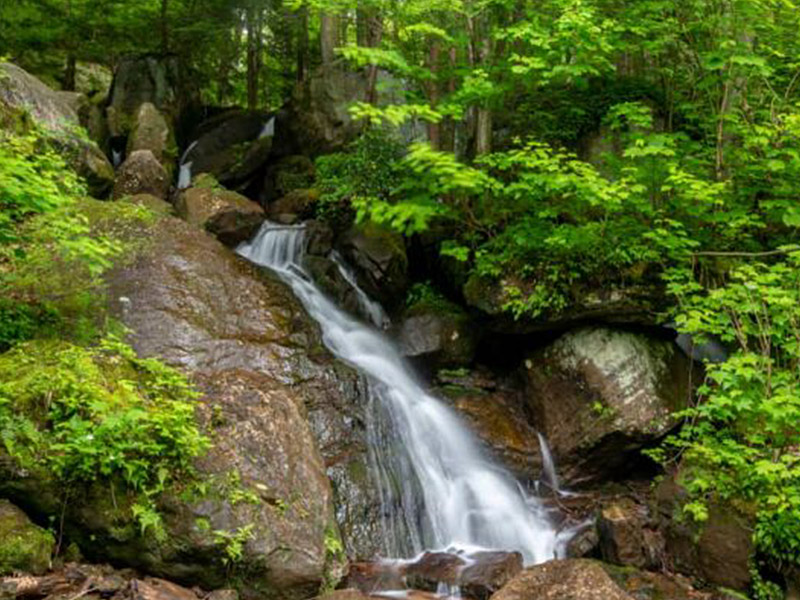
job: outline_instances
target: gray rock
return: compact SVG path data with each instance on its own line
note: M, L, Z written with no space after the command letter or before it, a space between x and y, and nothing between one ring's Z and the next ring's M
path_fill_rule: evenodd
M171 128L167 120L161 112L150 102L144 102L137 111L128 142L127 151L128 156L139 150L149 150L169 173L173 172L176 166L177 150Z
M408 282L408 260L403 238L398 234L371 224L360 227L354 227L344 234L340 242L341 252L356 271L359 284L368 295L381 301L385 306L396 305L402 302Z
M141 194L148 194L163 200L167 198L170 186L170 179L167 172L150 150L138 150L130 155L119 168L114 186L113 195L114 199Z
M218 237L224 244L233 247L252 238L265 219L264 211L260 206L241 195L218 187L193 187L181 192L176 203L177 214L189 223L206 229Z

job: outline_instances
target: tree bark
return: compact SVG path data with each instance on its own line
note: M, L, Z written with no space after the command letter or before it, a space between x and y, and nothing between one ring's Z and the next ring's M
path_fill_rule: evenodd
M297 80L301 82L305 80L307 71L309 46L308 23L308 8L304 5L298 10L299 22L297 52Z
M364 40L366 46L372 48L376 48L380 46L383 34L383 20L376 10L371 12L366 18L366 30ZM378 99L376 86L378 73L378 65L373 64L368 67L367 74L367 85L366 102L372 104L376 104Z
M75 91L76 85L76 69L77 71L76 62L77 62L75 54L73 52L69 52L67 57L63 85L65 91Z
M439 90L438 75L439 69L440 47L438 40L432 40L430 46L428 60L428 66L433 76L428 84L428 98L430 106L435 109L439 101ZM441 147L441 124L438 122L429 122L427 126L429 143L434 150L439 150Z
M248 8L246 13L247 23L247 101L248 109L253 110L257 109L259 104L259 79L261 67L261 9L256 9L252 3Z
M161 44L161 51L163 55L167 55L169 52L169 34L168 11L169 0L161 0L160 22Z
M335 50L338 45L338 20L337 16L324 11L321 15L320 46L323 66L330 66L333 62L335 58Z

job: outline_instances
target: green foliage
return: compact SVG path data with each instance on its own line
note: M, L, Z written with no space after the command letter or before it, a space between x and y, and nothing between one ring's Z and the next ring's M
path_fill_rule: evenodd
M683 455L682 481L691 496L684 510L700 523L707 518L709 501L724 501L755 517L754 540L761 553L778 561L800 564L800 433L797 427L800 415L800 251L787 249L785 257L773 263L752 262L735 267L722 282L716 285L700 285L689 272L677 270L670 273L670 290L680 298L680 309L676 319L681 329L702 341L704 336L712 335L736 349L725 363L706 364L706 380L699 390L698 403L683 414L687 421L679 434L669 439L668 446Z
M233 568L244 559L244 552L246 543L253 537L254 524L248 524L233 531L221 530L217 530L213 531L213 536L216 544L222 545L223 551L222 561L228 568Z
M153 499L163 491L193 476L193 460L207 449L208 442L198 429L194 419L196 394L182 374L154 359L140 359L130 347L113 337L105 337L97 347L86 348L55 340L27 342L0 356L0 435L6 452L24 468L43 472L65 486L87 486L99 481L109 481L120 484L138 499L133 507L133 514L144 531L151 529L158 535L160 531L160 518L153 508Z

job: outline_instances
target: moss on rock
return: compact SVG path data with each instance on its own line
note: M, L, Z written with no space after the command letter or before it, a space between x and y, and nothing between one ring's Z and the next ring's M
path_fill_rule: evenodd
M55 543L53 535L48 531L33 524L21 510L6 500L0 500L0 574L4 575L18 571L35 574L40 574L46 571L50 565L50 559Z

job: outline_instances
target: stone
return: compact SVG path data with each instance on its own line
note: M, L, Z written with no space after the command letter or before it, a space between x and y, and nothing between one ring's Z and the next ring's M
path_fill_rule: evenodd
M83 94L94 103L104 101L108 98L113 80L113 72L107 67L98 63L78 62L76 65L76 71L75 90Z
M192 591L171 582L162 579L152 578L144 580L135 579L131 581L130 586L131 592L130 596L132 600L198 600L198 597Z
M141 150L149 150L168 172L172 173L176 167L177 151L173 133L167 120L161 112L150 102L146 102L141 105L136 113L135 118L128 141L127 150L127 155L131 155L135 152Z
M284 215L292 215L295 220L302 220L313 216L316 203L319 199L319 191L312 189L298 189L290 192L278 200L269 205L269 214L274 221Z
M52 89L22 69L10 63L0 63L0 107L7 111L26 111L42 127L48 140L60 150L68 164L86 179L91 194L99 198L105 197L114 182L114 170L107 158L96 143L77 133L81 125L78 114L73 106L74 96L63 94Z
M678 575L638 570L630 567L620 567L608 564L603 564L603 568L615 582L633 598L637 600L721 600L732 597L723 594L701 592L693 588L690 582Z
M463 596L480 600L486 600L495 592L500 589L522 571L523 565L522 555L517 552L489 551L478 551L465 555L443 552L426 552L413 560L401 561L390 560L351 564L345 584L368 594L378 594L382 591L406 589L436 591L442 583L451 587L458 586Z
M403 300L408 281L408 260L403 238L398 234L372 224L359 227L353 227L343 235L339 242L339 247L346 260L356 271L358 283L370 297L378 299L385 306L396 306Z
M342 589L329 592L318 596L318 600L367 600L371 597L355 589L351 589Z
M83 93L62 91L57 93L71 106L77 115L80 124L86 131L90 139L97 144L99 148L105 148L109 140L109 135L107 123L103 112L100 106L90 100L88 96Z
M182 103L195 96L181 77L177 57L131 56L122 59L116 69L111 89L107 111L109 126L112 137L127 137L134 127L140 106L145 103L150 103L168 118L169 122L175 122L184 107Z
M50 532L33 524L24 512L6 500L0 500L0 575L5 575L19 571L35 575L44 573L50 567L50 561L55 545L55 539Z
M242 189L255 177L270 157L273 137L264 133L265 128L272 118L269 114L236 109L222 113L203 123L195 134L196 138L185 152L182 161L185 165L191 163L191 172L195 174L206 173L212 174L219 182L231 189Z
M469 365L473 360L478 340L478 334L476 325L462 308L455 304L442 298L433 301L421 300L410 306L404 311L399 329L398 336L401 351L405 356L423 359L430 367L455 367Z
M209 589L224 588L229 580L230 568L223 563L224 545L214 531L249 532L236 567L237 583L244 598L266 597L291 600L313 597L325 582L337 582L343 557L329 549L339 544L338 507L334 508L335 495L327 476L333 467L367 463L366 450L345 428L358 429L364 422L339 424L326 415L341 409L342 421L354 420L366 399L359 397L359 378L347 367L336 362L322 347L319 331L286 286L236 255L204 231L176 218L163 217L154 225L142 225L138 235L148 241L136 256L128 256L106 277L111 314L132 331L129 341L141 357L157 357L189 374L203 394L198 400L199 425L212 432L213 448L196 465L209 490L190 495L167 493L158 500L167 536L161 542L140 534L140 528L130 517L129 499L122 491L112 496L106 483L80 492L64 513L65 536L77 542L88 559L107 561L181 584ZM17 469L4 455L0 459L0 494L17 499L32 514L61 514L63 495L60 489L33 473ZM345 507L363 530L369 527L368 516L355 504ZM316 433L323 423L329 426L333 441ZM360 487L344 473L338 480ZM352 449L349 457L340 455L346 445Z
M650 563L645 536L647 522L646 508L629 498L622 498L600 509L597 525L599 535L601 555L604 561L619 565L626 565L640 568L657 566Z
M119 168L112 195L114 199L141 194L147 194L163 200L167 198L170 186L170 179L167 172L150 150L139 150L132 153Z
M166 216L174 214L174 207L166 201L149 194L137 194L136 195L123 197L121 200L144 207L159 215Z
M566 558L584 558L592 556L598 548L600 542L598 532L594 522L590 522L589 524L576 532L569 541L566 548Z
M661 529L666 541L666 551L672 570L699 578L716 585L740 591L746 591L751 581L749 564L754 552L752 537L753 519L729 506L719 503L711 503L708 508L708 519L701 524L693 523L690 518L682 514L682 507L687 499L686 493L674 476L667 476L655 490L655 502Z
M526 401L536 427L548 440L562 479L573 484L585 483L612 477L622 469L628 475L640 458L639 451L645 445L655 443L676 425L673 413L687 406L691 391L689 362L672 341L621 330L599 327L588 327L568 332L544 348L531 354L524 362L526 383Z
M315 168L313 162L307 157L303 155L291 155L282 158L268 167L264 180L263 189L261 193L261 202L266 206L280 199L289 195L296 190L305 190L311 188L315 179Z
M233 247L253 237L265 219L264 209L240 194L217 187L192 187L181 192L176 203L177 214L191 224L205 229L217 236L224 244Z
M599 562L585 559L569 559L565 560L555 560L528 568L523 571L492 596L492 600L632 600L631 596L621 589L609 576Z
M472 430L492 454L521 481L533 481L542 477L542 460L536 431L530 424L524 410L524 395L518 381L493 374L486 367L470 370L440 370L437 375L436 395L453 407L467 422Z

